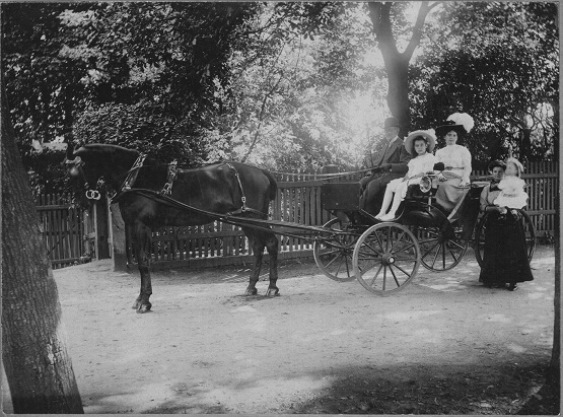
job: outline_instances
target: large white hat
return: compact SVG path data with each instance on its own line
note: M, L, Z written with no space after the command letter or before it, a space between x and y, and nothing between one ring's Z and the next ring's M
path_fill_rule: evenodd
M436 137L433 128L429 130L418 130L410 133L405 140L404 145L407 150L411 155L415 156L414 145L414 140L418 137L423 137L426 141L428 145L427 151L431 153L435 147L436 141Z

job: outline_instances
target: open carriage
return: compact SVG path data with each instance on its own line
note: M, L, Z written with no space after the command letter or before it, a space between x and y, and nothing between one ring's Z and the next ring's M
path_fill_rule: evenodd
M125 225L125 237L128 260L136 259L141 278L141 290L133 306L140 313L151 310L149 298L152 293L148 251L152 229L163 226L199 225L217 221L240 226L250 241L256 259L245 294L255 296L264 248L270 255L270 283L267 296L278 295L277 278L277 264L278 242L274 234L284 235L314 242L314 259L324 274L337 281L357 280L372 293L385 295L400 291L415 278L421 264L427 269L438 272L452 269L459 263L472 242L479 264L483 256L485 218L479 219L479 196L485 183L476 182L466 189L465 195L451 212L438 208L431 187L427 190L410 189L394 221L383 222L359 208L359 183L327 183L321 189L322 206L336 217L321 227L267 219L268 206L277 193L277 185L271 174L258 168L235 162L222 162L195 169L179 169L174 163L162 164L135 151L108 144L90 144L73 151L69 146L66 162L71 176L80 180L89 199L100 199L98 188L117 191L111 202L118 203ZM533 256L535 241L534 229L527 214L522 212L529 258Z
M398 212L397 218L390 222L383 222L358 207L359 185L347 183L330 183L322 186L321 196L323 209L330 211L335 217L323 226L332 230L347 232L335 235L337 239L314 242L314 258L319 268L331 279L342 282L357 279L367 290L379 295L387 295L401 290L415 278L421 265L427 269L436 272L448 271L458 265L470 246L473 246L478 263L482 265L486 218L479 216L479 197L486 182L474 182L465 190L465 194L450 213L436 205L433 189L421 190L411 187ZM535 232L530 219L525 211L521 211L526 237L529 260L533 256L535 245Z

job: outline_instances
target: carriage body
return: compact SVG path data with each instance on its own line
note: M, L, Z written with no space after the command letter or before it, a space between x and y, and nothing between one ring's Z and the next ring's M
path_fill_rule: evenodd
M398 217L392 221L382 222L359 207L359 184L341 183L329 183L321 186L321 206L336 216L324 226L333 229L349 232L335 240L315 242L314 254L315 261L324 274L337 281L347 281L356 279L368 290L379 295L389 295L406 287L415 277L421 263L426 269L436 272L451 270L460 262L470 246L474 248L477 259L481 265L484 242L484 218L479 219L480 194L487 182L472 182L457 205L449 212L440 207L435 200L435 189L422 191L418 185L409 187L407 194L398 211ZM535 246L535 235L529 217L523 212L524 227L526 231L530 260Z

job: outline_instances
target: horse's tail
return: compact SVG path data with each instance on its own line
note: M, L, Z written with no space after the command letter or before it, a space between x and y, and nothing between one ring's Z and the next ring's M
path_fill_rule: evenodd
M270 187L269 192L270 190L269 196L269 200L271 201L275 199L277 195L277 193L278 187L277 182L273 175L268 171L264 169L262 169L262 171L267 177L270 182Z

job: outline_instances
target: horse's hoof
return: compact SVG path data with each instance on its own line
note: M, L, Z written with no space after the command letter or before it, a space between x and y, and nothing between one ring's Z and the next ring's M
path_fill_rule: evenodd
M275 288L276 289L268 289L266 296L269 297L275 297L280 295L279 293L279 289Z
M257 295L257 289L255 288L247 288L245 294L247 296L252 296Z
M136 300L132 306L132 309L138 310L140 308L141 304L140 300Z
M137 313L142 314L150 311L150 310L152 306L150 302L145 303L147 304L140 304L138 308L137 309Z

